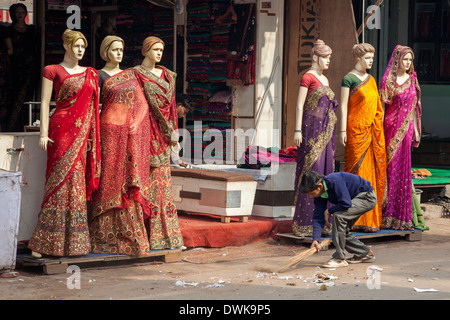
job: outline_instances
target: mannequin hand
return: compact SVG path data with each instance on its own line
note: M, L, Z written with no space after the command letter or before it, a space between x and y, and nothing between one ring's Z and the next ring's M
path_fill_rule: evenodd
M339 142L344 146L346 146L347 139L347 135L346 132L340 132L339 135Z
M53 143L55 142L46 136L44 137L40 137L39 144L40 149L44 151L48 150L47 149L48 143Z
M181 160L179 160L178 165L185 168L189 165L188 164Z
M414 137L413 141L418 141L416 142L420 141L420 138L419 133L415 128L414 131Z
M300 147L300 146L302 142L302 133L300 132L295 132L294 135L294 144L299 147Z

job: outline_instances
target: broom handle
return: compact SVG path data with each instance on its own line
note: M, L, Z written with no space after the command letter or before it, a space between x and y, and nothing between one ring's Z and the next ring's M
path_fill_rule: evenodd
M329 246L331 242L332 241L328 238L325 239L320 242L320 244L323 250L323 248Z

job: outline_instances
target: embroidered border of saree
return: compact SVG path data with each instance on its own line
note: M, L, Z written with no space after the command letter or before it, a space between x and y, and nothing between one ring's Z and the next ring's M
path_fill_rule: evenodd
M311 149L305 157L304 165L300 174L298 180L294 202L296 205L299 192L299 187L304 173L310 170L314 163L318 160L326 146L333 137L334 139L334 132L337 119L336 113L328 106L327 113L329 120L327 125L324 131L318 134L315 138L311 138L307 141L303 141L302 143L307 143ZM327 86L320 86L311 92L305 104L304 112L307 112L316 108L320 99L327 95L330 104L335 98L335 93Z

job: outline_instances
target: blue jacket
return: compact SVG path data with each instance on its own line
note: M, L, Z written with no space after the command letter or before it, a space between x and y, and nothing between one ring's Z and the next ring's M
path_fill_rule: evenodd
M322 231L325 225L324 212L327 208L328 201L329 202L335 205L331 207L328 210L330 214L340 211L344 211L352 206L352 199L360 193L363 192L370 192L374 190L369 181L366 180L354 174L343 172L336 172L325 176L324 180L327 188L328 198L317 197L314 200L315 207L312 221L313 227L313 240L320 241Z

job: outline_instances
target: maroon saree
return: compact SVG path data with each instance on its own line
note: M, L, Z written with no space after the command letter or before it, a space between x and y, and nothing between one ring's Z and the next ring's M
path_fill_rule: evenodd
M176 74L161 66L157 67L163 70L160 77L140 66L132 68L141 86L144 90L149 109L150 127L150 135L149 139L150 149L150 215L146 221L149 235L150 248L154 250L157 249L169 249L183 246L183 240L180 229L176 207L174 201L171 179L170 160L172 134L177 128L178 119L177 116L175 98L175 82Z
M149 217L150 153L150 145L148 141L150 134L150 122L148 106L143 92L132 70L125 70L106 79L101 89L102 110L100 123L102 158L102 172L99 188L93 195L91 224L90 224L92 251L96 253L106 253L136 255L141 256L147 254L150 249L143 216Z

